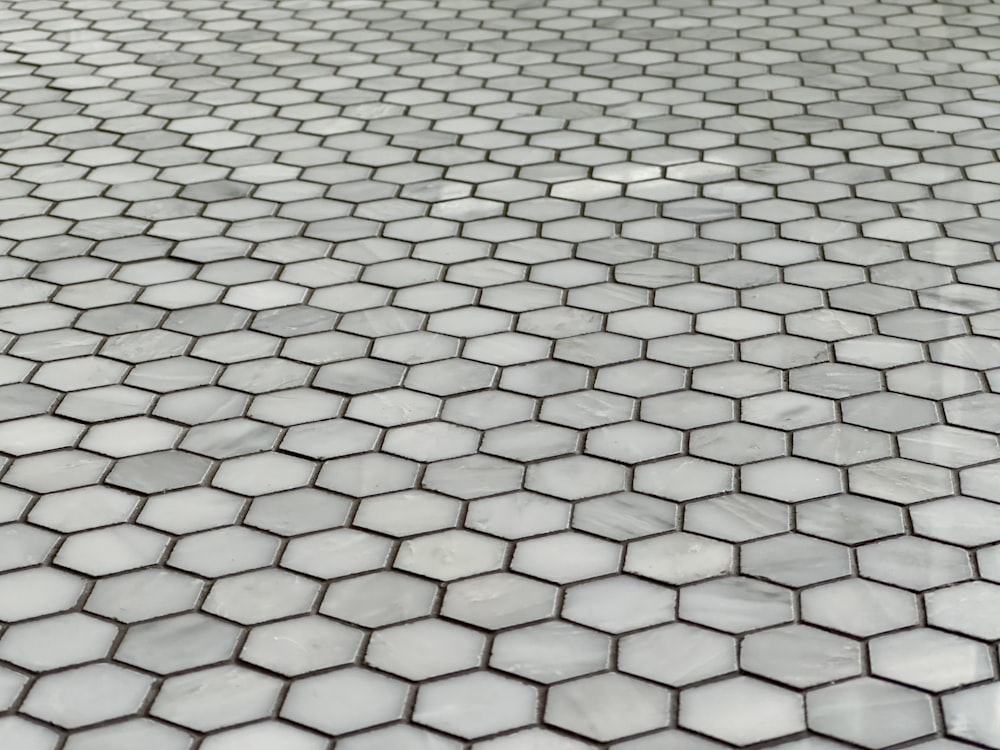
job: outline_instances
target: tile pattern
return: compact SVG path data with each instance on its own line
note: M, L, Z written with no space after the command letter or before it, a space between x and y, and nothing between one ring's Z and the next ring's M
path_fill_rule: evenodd
M990 1L744 0L20 0L0 3L0 719L0 746L18 750L385 750L719 750L765 742L785 750L1000 748L996 643L1000 638L1000 168L1000 10Z

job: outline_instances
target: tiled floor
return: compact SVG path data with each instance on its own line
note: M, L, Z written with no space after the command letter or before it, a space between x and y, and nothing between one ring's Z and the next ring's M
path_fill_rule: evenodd
M3 750L712 750L764 743L784 750L1000 748L1000 394L1000 5L976 0L546 0L8 0L0 5L0 707Z

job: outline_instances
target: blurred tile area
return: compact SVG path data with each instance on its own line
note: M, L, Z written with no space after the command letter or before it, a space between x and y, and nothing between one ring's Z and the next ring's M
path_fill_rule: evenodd
M0 748L19 750L718 750L764 744L781 750L1000 749L1000 161L1000 4L970 0L6 0L0 17Z

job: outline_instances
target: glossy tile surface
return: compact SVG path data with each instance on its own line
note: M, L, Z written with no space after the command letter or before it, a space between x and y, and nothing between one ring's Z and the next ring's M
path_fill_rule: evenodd
M0 6L0 748L21 750L720 750L763 744L785 750L1000 748L1000 259L1000 6L987 1L741 0L18 0Z

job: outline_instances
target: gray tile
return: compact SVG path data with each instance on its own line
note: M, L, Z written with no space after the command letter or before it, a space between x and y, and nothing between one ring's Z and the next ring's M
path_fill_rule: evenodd
M700 687L689 688L681 692L679 722L681 726L739 746L798 733L806 728L802 697L789 690L745 676L740 676ZM717 711L725 711L727 718L726 722L719 722Z
M489 661L490 667L536 682L548 684L601 671L607 668L610 657L611 641L608 637L569 623L554 621L504 632L495 637Z
M362 635L359 631L320 617L308 616L261 626L252 630L239 655L242 661L260 666L282 675L295 676L321 669L349 663L355 658L361 645Z
M192 610L196 607L204 588L204 581L188 575L167 570L145 569L103 579L96 584L85 601L85 610L120 622L129 623L139 622L170 614ZM75 602L79 594L71 597L73 589L69 580L58 580L51 583L45 599L53 600L57 595Z
M69 613L43 619L34 623L16 623L8 627L0 641L0 655L13 665L32 672L45 672L99 660L107 656L118 633L118 629L114 625L91 616L79 613ZM18 673L10 672L3 684L8 684Z
M453 529L403 541L398 548L394 563L394 568L437 580L446 581L455 580L498 570L503 563L507 552L507 545L497 539L465 530ZM341 548L342 542L335 546Z
M745 670L797 689L814 687L830 682L860 675L863 667L861 645L854 640L805 625L795 624L754 633L743 639L740 648L740 666Z
M164 675L225 662L233 656L241 630L236 626L213 619L199 613L187 613L136 625L130 629L116 650L115 657L117 661Z
M266 569L223 578L215 582L203 606L205 611L236 623L247 625L270 621L301 614L309 610L317 596L320 587L311 580L283 571Z
M848 548L799 534L785 534L751 542L741 547L740 569L742 573L791 587L800 587L848 576L853 572Z
M606 673L564 683L550 689L545 711L545 720L554 725L595 740L605 742L663 727L668 723L672 696L667 690L622 674Z
M770 625L781 624L793 620L792 592L786 589L753 579L740 576L730 576L710 581L704 581L685 588L679 594L679 616L687 620L732 633L740 633Z
M624 566L624 571L673 585L696 582L733 572L735 564L733 547L729 544L685 532L674 532L631 543L628 548Z
M737 647L734 637L685 623L673 623L624 637L621 641L619 655L619 666L622 671L640 676L671 687L682 687L714 677L736 672L737 666Z
M749 495L734 493L685 504L683 526L686 531L731 542L744 542L777 534L789 530L791 522L788 507L779 502Z
M796 510L796 528L801 532L825 539L851 544L902 534L904 530L904 520L900 509L887 503L856 495L844 494L821 499L800 505Z
M202 732L226 727L265 717L274 709L281 685L279 680L239 666L226 665L170 677L164 682L151 707L151 714L181 726ZM201 690L193 691L191 685L197 681Z
M943 698L945 725L950 734L963 740L994 745L997 741L997 728L991 720L991 703L996 695L995 684L986 684L957 692Z
M807 694L808 726L812 729L848 742L859 742L869 747L880 748L902 741L918 738L935 733L935 720L929 697L921 692L877 679L862 677L830 687L820 688ZM883 712L886 705L894 706L892 717L888 721Z
M277 743L292 750L323 750L327 739L319 735L283 723L272 721L264 721L214 734L203 743L208 748L217 750L262 743Z
M567 590L562 609L562 617L610 633L620 633L670 621L675 617L676 593L668 587L660 586L629 576L617 576L574 585Z
M553 750L589 750L594 747L592 744L586 743L546 729L536 727L518 731L514 733L493 739L480 742L472 746L478 750L511 750L515 748L538 748L547 747Z
M955 491L953 475L946 469L906 459L891 458L851 468L848 473L850 489L860 494L901 504L907 504L949 495Z
M107 748L114 748L126 746L130 743L141 742L146 746L158 750L189 750L193 741L191 735L180 730L149 719L139 718L72 733L67 739L67 747L77 750L91 750L102 747Z
M374 750L386 743L396 746L405 746L405 743L422 744L429 750L457 750L461 745L454 741L439 734L409 725L395 724L383 728L371 730L345 738L340 741L341 746L350 750Z
M67 729L74 729L133 714L140 708L152 684L151 678L136 671L109 664L93 664L47 675L35 682L21 707L24 713ZM73 696L72 704L62 701L59 696Z
M972 581L926 594L926 603L928 623L932 626L982 639L991 640L996 629L993 616L1000 601L1000 588L987 581ZM991 580L995 580L995 575L987 573Z
M867 580L852 579L818 586L803 592L801 598L802 617L804 622L832 628L849 635L864 637L892 631L917 624L919 615L916 596L902 590Z
M366 651L365 662L382 670L412 680L421 680L462 671L479 666L482 661L486 643L485 638L474 630L438 620L426 619L379 630L370 640ZM360 632L357 636L358 643L361 637Z
M323 614L368 627L377 627L429 614L437 598L436 587L431 583L396 572L377 572L367 575L348 579L332 584L323 599L319 611Z
M635 493L620 493L586 500L575 505L572 525L576 529L617 541L622 541L672 530L676 527L677 506L672 503Z
M936 692L990 679L995 675L990 661L988 647L984 644L952 634L948 634L932 629L922 628L884 636L872 640L869 646L871 657L873 674L919 688Z
M554 586L510 573L494 573L450 584L446 590L441 612L453 619L488 629L498 629L517 624L524 624L549 618L554 614L558 589Z
M418 691L416 703L413 709L413 718L416 723L468 739L490 735L500 731L522 727L535 722L537 693L535 688L491 672L479 672L449 678L421 686Z
M468 509L464 522L466 527L506 539L518 539L565 529L569 526L572 504L527 491L518 491L476 500Z
M0 736L6 741L16 742L27 750L52 750L60 740L60 736L55 732L38 724L18 716L7 716L0 720Z
M994 505L985 501L959 496L920 504L910 509L910 514L916 532L935 540L963 547L972 547L999 541L994 533L995 523L993 519Z

